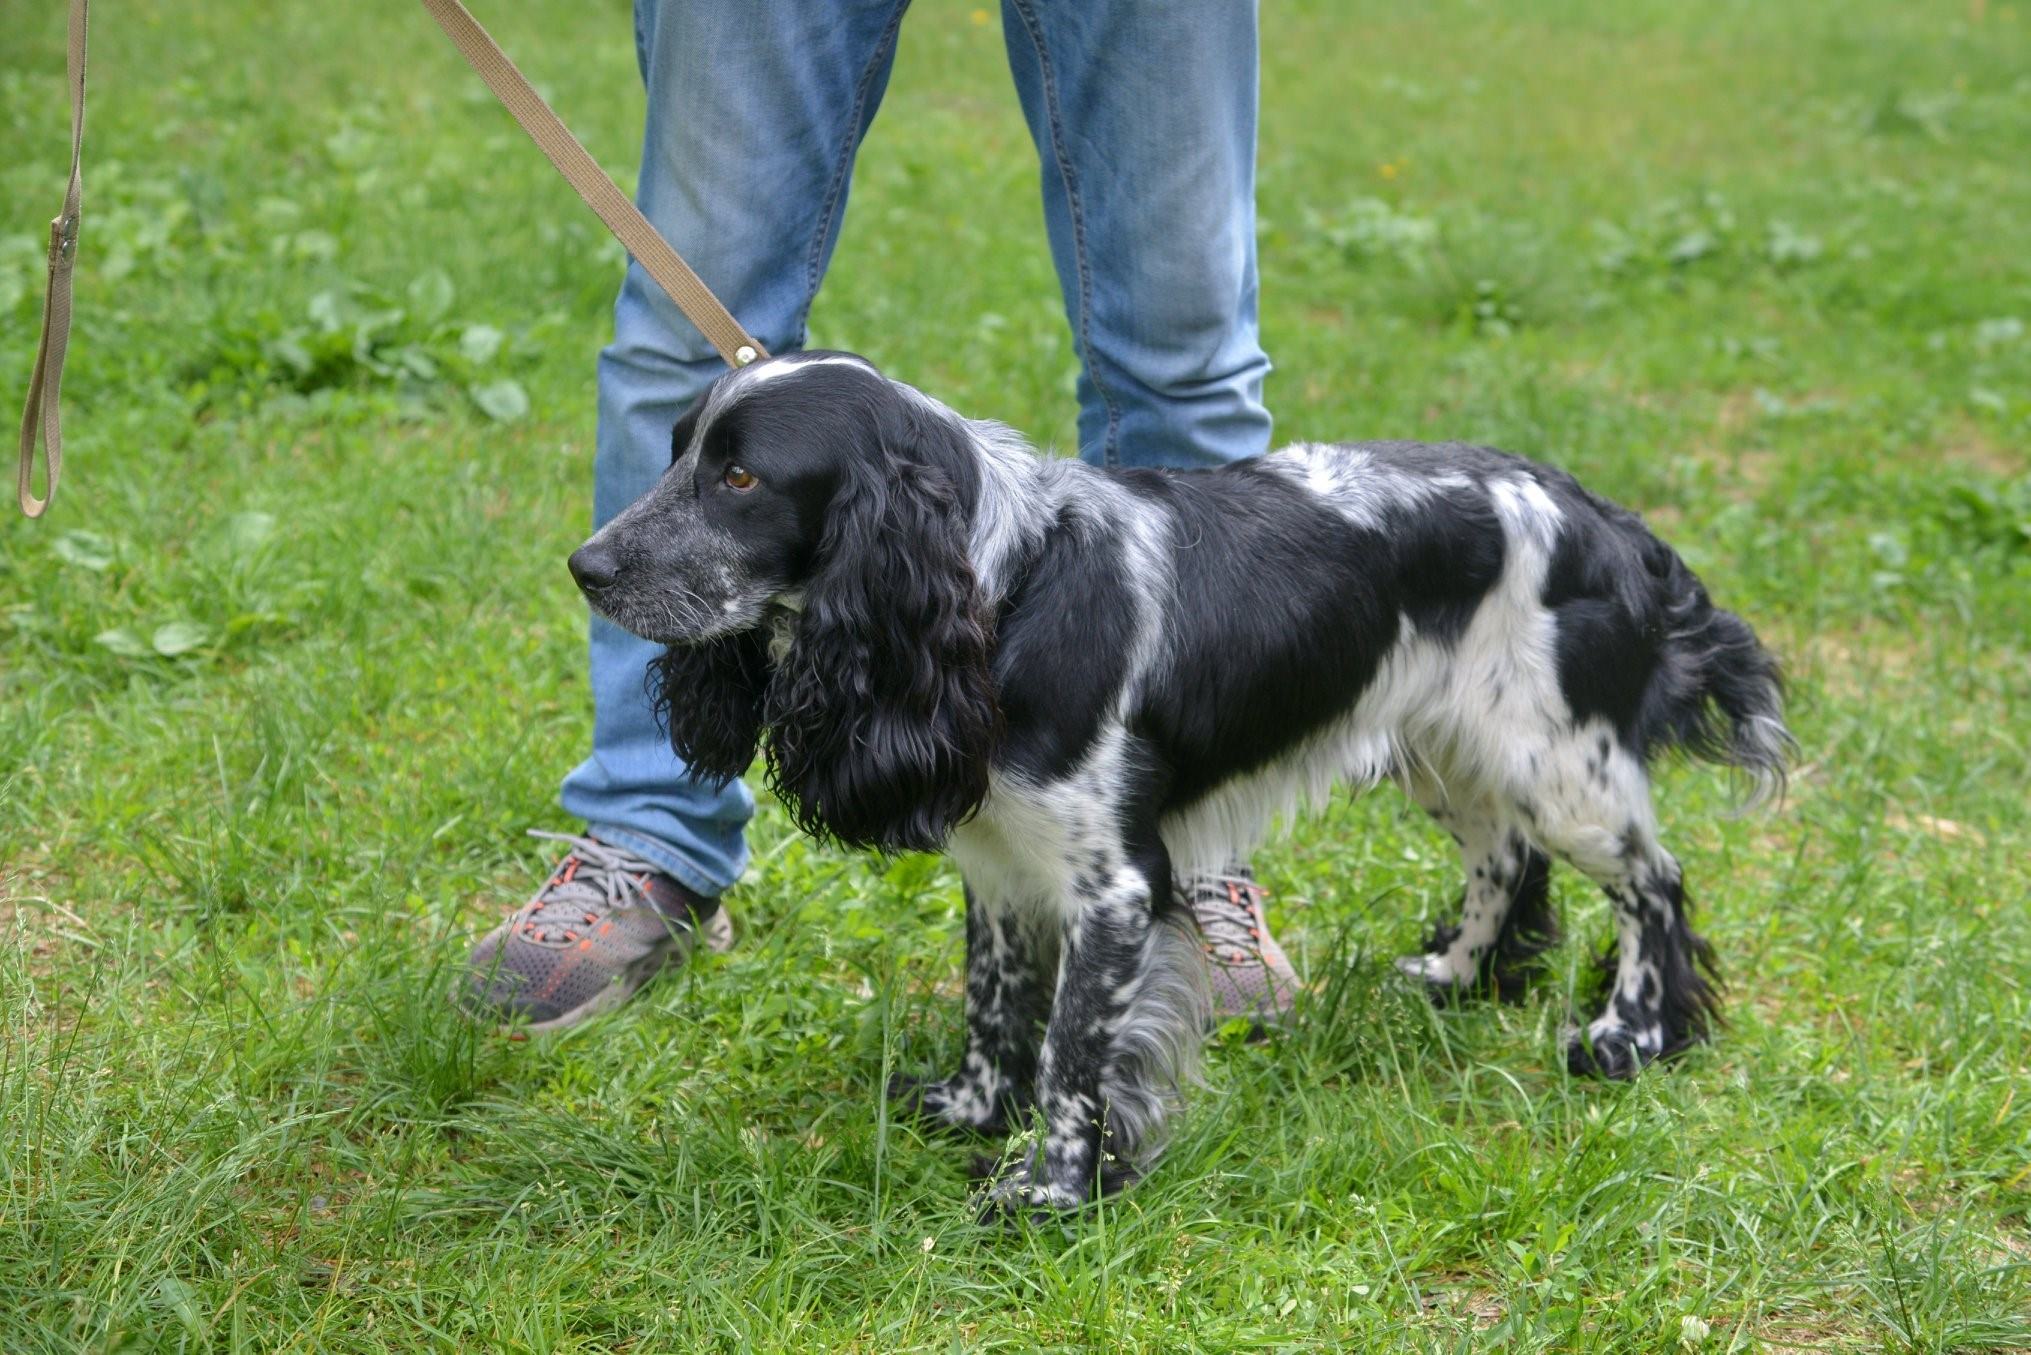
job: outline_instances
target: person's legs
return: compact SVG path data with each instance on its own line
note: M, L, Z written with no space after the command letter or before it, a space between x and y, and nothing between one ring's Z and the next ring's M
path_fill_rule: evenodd
M740 6L637 0L634 25L648 108L638 200L644 211L756 337L774 352L802 346L807 313L836 241L855 152L885 89L905 0L756 0ZM466 1004L476 1015L522 1020L531 1031L570 1027L624 1000L660 969L683 958L699 937L718 950L731 943L730 922L715 897L738 878L747 861L743 832L754 802L739 780L716 789L691 778L657 725L644 679L658 648L594 617L590 637L590 685L595 709L591 755L564 779L559 802L588 826L535 897L477 943L471 955ZM669 465L671 433L682 411L723 368L713 350L642 271L631 263L616 306L614 339L599 358L593 523L603 524L653 484Z
M635 28L648 108L638 200L647 215L765 347L780 353L802 345L808 310L837 239L854 153L886 86L905 0L810 5L791 0L734 6L637 0ZM738 779L717 791L689 777L658 727L644 685L645 669L659 647L592 618L590 676L595 715L591 756L565 778L559 801L597 837L634 852L700 893L717 894L732 884L747 863L742 831L754 807ZM670 432L683 410L723 368L715 352L639 267L631 264L616 307L614 342L599 356L594 526L600 526L648 488L670 464Z
M1095 464L1191 467L1243 459L1267 452L1272 422L1261 397L1268 366L1257 328L1254 169L1258 83L1256 5L1245 0L1003 0L1003 21L1012 72L1040 155L1047 228L1082 366L1079 429L1082 455Z
M1003 22L1012 72L1040 158L1047 230L1081 364L1079 429L1082 457L1103 466L1207 467L1263 455L1269 448L1272 423L1261 396L1268 365L1258 332L1254 168L1258 80L1255 0L1003 0ZM1290 1010L1299 981L1263 916L1263 892L1244 861L1222 873L1179 880L1178 895L1199 928L1216 1015L1276 1021Z

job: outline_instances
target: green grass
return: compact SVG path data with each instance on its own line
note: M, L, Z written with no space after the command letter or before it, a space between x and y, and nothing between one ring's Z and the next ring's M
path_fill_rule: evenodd
M472 937L532 884L557 780L588 736L580 605L561 564L588 519L593 355L605 335L619 252L404 0L243 7L168 0L99 15L67 481L50 519L0 528L0 1349L33 1350L1325 1349L2031 1349L2031 466L2031 7L2018 0L1934 5L1280 0L1267 7L1261 199L1265 318L1281 437L1469 437L1550 459L1648 515L1787 659L1805 763L1780 811L1734 818L1719 776L1667 770L1661 811L1730 978L1730 1024L1714 1045L1624 1088L1568 1080L1556 1040L1606 930L1603 904L1567 877L1558 892L1576 939L1528 1003L1434 1012L1384 977L1457 887L1450 849L1391 792L1336 805L1261 853L1277 925L1321 990L1298 1031L1265 1048L1224 1041L1160 1171L1071 1231L982 1232L968 1207L967 1152L886 1120L877 1091L889 1070L941 1063L958 1045L959 891L944 863L817 851L767 808L735 907L744 939L572 1037L510 1045L452 1022L444 1003ZM1073 366L997 26L965 5L927 0L913 14L813 329L969 411L1069 441ZM63 147L60 5L0 12L0 392L22 391ZM624 5L487 4L485 16L605 164L629 166L641 116Z

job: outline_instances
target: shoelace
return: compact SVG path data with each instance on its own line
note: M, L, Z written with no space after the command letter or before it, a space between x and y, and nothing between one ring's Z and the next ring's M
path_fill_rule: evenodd
M564 944L579 940L579 929L595 926L604 914L634 906L656 907L647 890L647 880L658 868L627 851L586 836L531 829L529 836L570 844L570 854L517 921L516 928L525 938L541 944Z
M1250 959L1261 949L1261 903L1267 892L1251 876L1237 875L1196 876L1188 885L1188 898L1208 953L1225 953L1226 958L1236 961Z

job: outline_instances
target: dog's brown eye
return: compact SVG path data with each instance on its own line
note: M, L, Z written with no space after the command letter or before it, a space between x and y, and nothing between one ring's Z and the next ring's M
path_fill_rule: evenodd
M749 491L759 484L758 478L745 468L736 464L729 465L723 476L723 484L737 491Z

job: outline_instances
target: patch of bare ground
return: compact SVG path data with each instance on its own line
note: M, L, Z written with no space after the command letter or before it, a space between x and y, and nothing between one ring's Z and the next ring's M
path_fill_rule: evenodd
M1429 1315L1470 1320L1476 1330L1485 1330L1503 1319L1509 1311L1499 1294L1487 1287L1482 1278L1462 1271L1419 1277L1423 1309Z
M1761 627L1766 642L1779 656L1791 678L1815 680L1838 700L1882 699L1886 679L1894 687L1908 682L1930 649L1931 637L1909 628L1874 620L1853 621L1836 627L1806 630L1780 619Z
M1692 438L1682 450L1693 461L1716 471L1719 496L1732 501L1754 501L1762 496L1787 460L1795 454L1756 445L1750 431L1771 417L1769 393L1754 387L1729 391L1719 396L1707 427ZM1844 393L1833 390L1813 391L1786 403L1800 409L1835 408L1846 400Z
M1827 1350L1841 1348L1834 1343L1845 1341L1850 1343L1848 1348L1857 1348L1852 1344L1859 1339L1832 1326L1822 1327L1794 1324L1755 1329L1758 1348L1768 1355L1819 1355Z
M2001 479L2011 479L2031 473L2031 445L2023 442L2008 444L1998 440L1990 430L1964 417L1953 421L1944 436L1934 439L1916 451L1913 459L1923 464L1941 464L1974 470Z
M1755 390L1735 390L1724 395L1717 405L1708 431L1686 449L1690 458L1723 472L1718 487L1723 497L1733 500L1754 500L1767 488L1782 458L1768 449L1745 445L1745 432L1758 420L1760 408Z
M1854 1319L1844 1304L1860 1297L1852 1288L1837 1285L1826 1289L1821 1302L1783 1304L1779 1310L1740 1314L1729 1348L1804 1355L1808 1352L1880 1349L1880 1333ZM1727 1327L1724 1318L1713 1321L1716 1336ZM1705 1348L1722 1349L1724 1344L1716 1339Z
M2031 1264L2031 1242L2017 1235L2015 1231L2006 1226L1999 1230L1995 1236L1996 1247L1991 1251L1991 1259L1998 1264L2006 1265L2010 1264L2021 1265Z
M18 947L29 973L39 978L52 975L63 952L72 946L98 944L95 925L75 908L70 876L37 856L31 856L0 866L0 944L11 943Z

